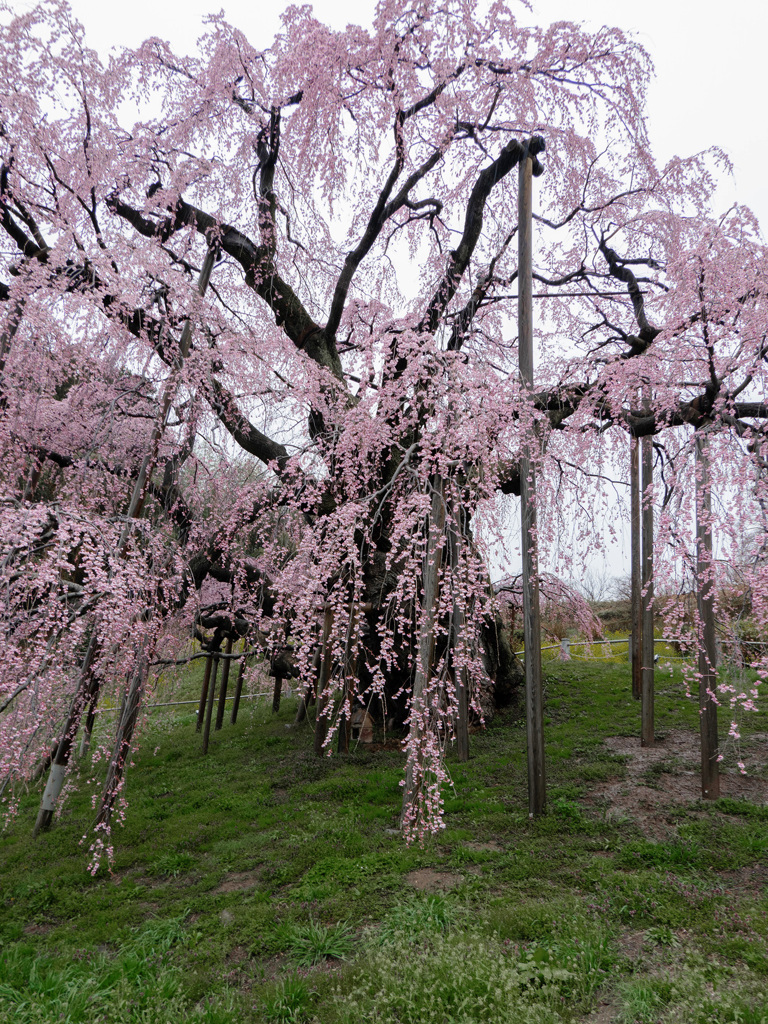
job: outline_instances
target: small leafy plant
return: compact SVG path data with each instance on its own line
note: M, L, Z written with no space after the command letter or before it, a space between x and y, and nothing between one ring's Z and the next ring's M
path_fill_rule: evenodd
M307 1019L311 1011L314 994L305 980L295 975L289 975L282 979L273 991L265 997L263 1005L263 1012L265 1019L273 1024L300 1024Z
M189 872L196 865L196 860L194 856L185 852L173 852L161 856L150 865L150 869L153 875L161 877L169 877L176 878Z
M327 926L311 918L308 924L289 926L287 934L287 948L292 959L299 967L312 967L324 960L331 959L345 961L349 959L353 948L353 932L347 925L342 923Z

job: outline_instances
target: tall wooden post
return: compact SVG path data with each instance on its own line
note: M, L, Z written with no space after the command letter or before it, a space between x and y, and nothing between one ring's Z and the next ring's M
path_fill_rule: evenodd
M109 765L98 813L94 823L96 829L100 826L108 828L115 803L120 792L121 786L130 752L132 738L138 718L138 714L145 691L149 670L148 659L143 652L137 657L128 688L124 695L122 707L117 729L115 743Z
M222 672L222 676L219 695L215 728L214 732L222 729L225 711L225 706L231 663L231 659L227 657L223 659ZM233 639L231 635L227 639L225 654L230 655L232 651Z
M94 695L90 705L85 724L81 735L81 739L78 755L81 759L86 755L89 749L95 722L96 707L98 699L98 690Z
M712 546L711 485L707 435L696 432L696 520L697 550L697 599L699 615L699 653L698 657L701 758L701 786L703 799L718 799L720 795L719 765L717 760L719 743L715 691L717 683L717 657L714 608L715 586Z
M632 697L640 701L642 694L642 659L641 554L640 478L640 440L632 438L631 443L630 485L631 495L631 620L632 624L631 639Z
M463 762L469 761L469 740L468 677L466 667L456 671L454 654L465 628L465 618L463 606L454 598L452 613L452 632L451 641L452 647L451 668L457 699L457 713L455 727L458 761ZM459 561L459 538L463 531L452 526L448 533L449 554L451 569L455 574ZM457 514L461 515L461 509Z
M534 433L531 444L524 449L520 470L521 482L521 499L526 703L528 787L530 816L543 814L546 809L546 787L543 724L543 703L541 661L541 633L536 532L536 491L535 466L531 458L531 450L536 451L538 439ZM527 151L519 166L518 267L518 295L519 366L522 382L527 389L533 389L532 257L532 189L533 155Z
M197 714L196 731L200 732L202 729L207 700L208 693L213 662L213 655L209 654L206 660L204 676L201 691L201 695Z
M641 746L654 746L654 624L653 601L654 595L653 572L653 552L654 532L653 509L653 446L652 437L648 436L642 439L642 477L643 499L642 522L642 581L643 587L642 610L642 705Z
M247 658L248 643L245 639L243 646L243 651L239 666L231 714L231 725L236 724L242 691Z
M419 742L424 728L424 690L430 680L434 661L435 631L439 593L439 578L441 563L441 547L445 526L445 501L443 480L438 472L432 476L432 498L422 574L423 597L422 602L423 611L419 635L419 644L411 697L409 736L409 757L407 763L400 822L402 829L419 798L419 789L423 784L420 768L421 755Z
M334 618L332 609L330 605L326 605L324 613L323 638L320 673L318 677L316 694L317 700L317 709L314 738L314 751L317 756L322 756L328 729L328 708L329 696L327 689L331 673L332 661L332 653L330 639Z
M82 664L78 690L73 699L69 715L51 763L49 777L43 795L33 831L34 836L50 827L59 795L63 786L71 751L83 711L88 704L96 701L99 689L99 680L92 670L93 661L97 650L96 630L94 626Z
M207 754L209 743L213 708L215 693L216 680L220 658L218 649L213 653L213 666L207 700L203 736L202 753Z
M272 705L272 713L277 714L280 709L283 678L277 671L274 676L273 696Z

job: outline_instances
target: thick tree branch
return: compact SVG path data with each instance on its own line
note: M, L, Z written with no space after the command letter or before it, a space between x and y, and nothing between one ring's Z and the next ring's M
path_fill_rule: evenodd
M546 148L542 136L534 136L525 142L510 140L495 160L481 172L471 192L467 206L462 237L458 246L452 253L441 281L428 306L420 326L421 330L434 333L445 310L455 293L473 254L482 229L485 204L494 186L501 180L529 153L535 158Z
M283 328L294 344L316 362L327 369L339 380L343 380L343 372L335 342L310 316L291 286L277 273L269 250L263 246L257 246L242 232L180 199L176 202L172 215L160 221L151 220L121 200L114 192L107 201L110 209L129 223L143 236L164 241L185 225L193 227L211 243L217 242L221 249L238 262L244 271L246 284L263 299L273 313L277 325Z

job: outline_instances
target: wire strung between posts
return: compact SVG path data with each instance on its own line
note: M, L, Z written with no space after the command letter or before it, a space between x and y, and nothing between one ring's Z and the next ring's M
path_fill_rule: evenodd
M156 660L149 663L150 667L157 666L180 666L188 664L192 661L201 658L216 657L221 660L237 660L246 657L256 657L256 652L251 650L246 652L234 653L229 653L213 651L203 651L182 659L166 659Z
M185 701L168 702L148 704L143 705L143 709L177 706L194 704L195 705L199 704L199 700L189 700ZM255 699L261 697L268 697L272 694L265 691L264 693L246 694L242 694L240 700ZM119 711L119 707L109 708L96 708L94 714L109 713L113 713ZM234 700L234 695L225 697L225 702Z

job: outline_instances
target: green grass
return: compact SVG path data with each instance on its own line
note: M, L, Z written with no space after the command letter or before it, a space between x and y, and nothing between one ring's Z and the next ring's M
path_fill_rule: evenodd
M402 756L397 750L363 751L319 760L312 755L310 727L291 728L296 700L285 700L278 715L271 715L268 701L243 703L237 725L213 734L208 757L202 756L192 708L170 709L153 718L128 777L126 823L114 832L114 863L91 877L86 871L92 789L70 795L54 828L34 841L30 837L40 792L23 796L19 818L0 840L0 1019L26 1024L167 1024L261 1024L271 1022L413 1024L582 1021L601 999L610 1003L615 1021L768 1024L768 904L762 867L768 860L768 808L733 798L676 809L663 837L643 834L631 815L610 813L588 797L596 785L625 778L626 762L603 745L606 735L638 735L640 705L630 698L629 666L619 660L550 663L545 704L549 814L528 819L524 722L512 711L496 717L485 732L473 734L468 764L447 757L454 788L446 792L446 829L423 847L406 848L397 832ZM698 714L677 669L657 675L656 730L698 729ZM768 714L754 713L740 725L745 750L753 733L768 732ZM669 763L646 772L644 783L663 789L679 766ZM203 665L196 663L182 679L183 696L195 696ZM420 877L436 884L433 892L414 888ZM78 766L84 783L91 773L87 763Z

